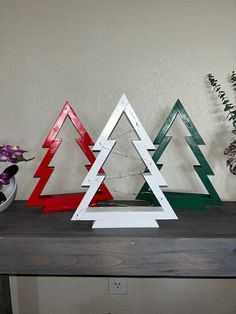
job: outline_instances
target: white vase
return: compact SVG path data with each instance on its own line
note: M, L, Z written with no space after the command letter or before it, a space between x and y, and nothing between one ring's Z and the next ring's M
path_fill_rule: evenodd
M6 187L4 190L4 193L6 197L7 198L5 202L3 202L0 206L0 212L2 212L4 210L12 203L16 196L17 190L17 185L16 181L14 177L13 176L10 180L10 182Z

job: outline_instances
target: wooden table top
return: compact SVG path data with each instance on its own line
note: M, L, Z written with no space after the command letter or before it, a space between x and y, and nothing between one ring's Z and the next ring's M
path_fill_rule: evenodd
M164 220L158 221L160 228L142 229L91 229L92 222L82 221L70 221L73 212L61 212L43 213L40 207L25 207L25 201L15 201L8 209L0 213L0 274L39 275L98 276L155 277L236 277L236 202L224 202L223 206L209 206L203 211L174 210L179 219L170 221Z

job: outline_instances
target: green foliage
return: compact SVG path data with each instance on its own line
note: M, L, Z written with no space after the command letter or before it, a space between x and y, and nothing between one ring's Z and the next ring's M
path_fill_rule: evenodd
M0 191L0 204L1 204L7 200L3 192Z
M222 90L221 86L218 81L214 76L213 74L208 74L208 79L210 83L224 107L224 111L227 112L227 117L229 121L232 121L233 127L232 133L236 135L236 109L235 107L229 100L226 96L225 91ZM224 154L228 156L228 158L226 164L230 168L230 172L236 175L236 140L235 140L226 148L225 149ZM236 91L236 74L233 70L230 76L230 81L232 84L233 90Z
M214 76L213 74L208 74L208 79L210 83L217 95L221 102L224 107L224 111L227 112L227 117L229 121L232 121L233 127L232 133L236 134L236 109L234 105L229 100L224 90L222 90L221 86L218 81ZM232 83L233 88L236 92L236 74L233 70L232 73L230 76L230 80Z
M230 79L232 83L234 89L236 92L236 74L233 70L232 73L230 77Z

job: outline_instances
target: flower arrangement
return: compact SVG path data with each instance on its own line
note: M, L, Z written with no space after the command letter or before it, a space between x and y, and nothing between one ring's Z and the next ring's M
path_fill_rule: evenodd
M232 122L233 128L232 133L236 135L236 107L229 100L224 90L222 90L221 86L218 81L214 76L213 74L208 74L208 79L210 83L224 107L224 111L228 114L227 115L228 120ZM236 140L234 140L234 141L230 143L228 147L225 148L224 153L224 154L228 156L227 158L226 165L229 166L230 172L235 175L236 175ZM229 78L232 85L234 91L236 91L236 74L233 70Z
M0 162L9 162L13 164L5 169L1 174L0 172L0 204L6 201L6 197L2 191L5 185L7 185L10 183L10 179L16 174L18 170L18 166L16 164L23 161L29 161L33 159L35 157L27 159L24 157L24 153L27 153L27 151L23 150L18 146L14 145L3 145L5 146L0 146Z

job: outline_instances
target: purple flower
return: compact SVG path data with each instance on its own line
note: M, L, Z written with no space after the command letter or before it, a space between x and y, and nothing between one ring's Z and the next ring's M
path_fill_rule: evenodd
M27 151L20 149L20 147L15 145L3 145L5 146L0 146L0 162L5 162L7 161L11 163L15 164L22 161L29 161L35 158L32 158L26 159L23 154L27 152ZM10 183L10 178L13 176L6 172L1 173L0 176L0 190L2 189L3 185L6 185ZM18 169L18 167L16 166L10 166L13 167L17 167L17 171ZM7 169L10 168L9 166Z
M19 148L21 147L14 145L7 145L3 146L0 146L0 161L8 161L12 163L17 163L21 161L27 161L32 159L25 159L23 155L26 151Z
M0 176L0 183L4 185L6 185L10 183L9 176L9 174L7 173L1 173Z
M5 155L0 155L0 161L7 161L8 159L9 158Z
M14 152L14 155L17 157L23 157L23 153L26 152L22 150L18 150Z

